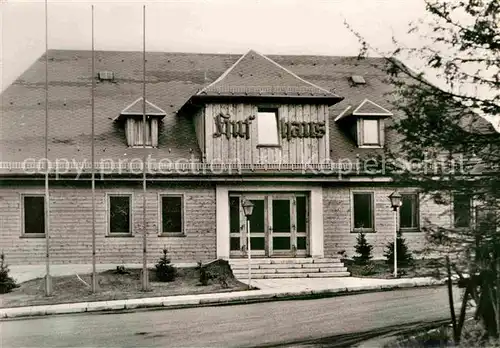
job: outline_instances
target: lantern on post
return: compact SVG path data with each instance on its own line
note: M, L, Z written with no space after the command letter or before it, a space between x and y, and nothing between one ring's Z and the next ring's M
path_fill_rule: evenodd
M250 228L250 218L253 212L253 209L254 205L250 200L244 199L242 202L242 206L244 214L246 217L246 224L247 242L247 246L248 268L248 286L250 290L251 288L251 249Z
M398 211L399 209L402 205L402 196L399 192L395 191L389 196L389 197L391 204L391 206L394 212L394 247L394 277L396 278L398 273L397 268L397 252L398 230Z

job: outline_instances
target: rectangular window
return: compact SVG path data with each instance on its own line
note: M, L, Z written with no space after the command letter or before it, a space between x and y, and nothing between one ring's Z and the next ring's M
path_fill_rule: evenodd
M277 110L267 109L259 109L257 117L258 139L258 145L265 146L279 146L278 125L278 114Z
M299 232L307 232L307 209L306 202L307 204L306 197L304 196L297 196L296 201L297 226L296 231Z
M498 213L494 207L480 206L475 207L476 213L476 226L477 230L480 234L484 236L488 236L488 234L495 233L497 232L499 219Z
M231 196L229 200L230 208L230 232L232 233L236 233L240 232L240 198L235 196Z
M418 194L414 193L415 194L402 194L402 205L399 210L400 216L400 228L406 230L419 230L419 205Z
M354 230L362 230L372 231L374 230L373 201L373 193L353 193L353 210Z
M240 197L234 196L229 196L230 231L231 235L230 240L230 250L237 251L241 249L240 236Z
M454 226L457 228L467 228L471 226L471 201L470 196L462 194L454 194L453 197L453 206Z
M144 124L142 116L131 116L126 119L125 131L126 135L127 145L131 147L140 147L144 146L143 137L145 140L145 147L158 147L158 139L160 127L158 118L150 116L146 116L146 133L145 137L143 133L144 128L143 125Z
M380 144L379 121L375 119L363 119L362 122L362 145L380 145Z
M33 236L37 235L41 236L45 234L45 196L23 196L23 213L24 229L23 233L29 236Z
M109 235L118 234L132 234L131 223L131 205L130 203L131 199L131 195L109 195Z
M183 200L182 196L178 195L170 195L168 196L162 196L161 199L162 233L167 234L184 234L183 223Z
M138 119L134 120L134 146L143 146L143 140L144 136L143 131L143 125L144 123L142 119ZM146 124L146 146L152 146L152 121L147 119Z

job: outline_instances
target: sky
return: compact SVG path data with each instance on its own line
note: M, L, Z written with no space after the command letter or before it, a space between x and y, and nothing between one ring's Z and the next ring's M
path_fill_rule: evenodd
M48 46L52 49L91 49L91 4L94 4L95 36L95 46L97 50L142 50L142 6L146 4L146 50L153 51L219 53L244 53L250 49L254 49L264 54L310 54L333 55L357 55L360 47L357 39L344 25L345 20L376 48L385 51L392 50L392 34L410 45L416 43L417 37L406 35L409 23L425 15L423 0L215 0L169 1L97 1L91 2L78 0L68 1L48 0ZM6 87L36 60L45 51L45 5L43 0L0 0L2 37L1 47L2 73L2 90Z
M360 48L359 41L346 26L345 21L356 31L378 52L388 53L394 50L393 36L406 47L422 47L425 32L408 34L410 24L427 17L424 0L188 0L152 1L110 0L106 1L60 0L48 0L48 49L72 49L91 50L92 16L91 5L94 5L94 27L95 49L100 50L142 50L143 26L142 8L146 6L146 51L221 53L245 54L250 48L264 54L312 54L342 56L358 55ZM45 0L0 0L0 25L1 29L0 56L0 90L4 89L29 67L45 51ZM424 63L415 57L410 57L404 60L406 64L418 71L430 72ZM446 89L446 84L431 72L427 77L433 83ZM468 85L465 90L473 91L478 86ZM494 124L500 131L500 120L495 120ZM371 56L377 55L374 51L370 51Z

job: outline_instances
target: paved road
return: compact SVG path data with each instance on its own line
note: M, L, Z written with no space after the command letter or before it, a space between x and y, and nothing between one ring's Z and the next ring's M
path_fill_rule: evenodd
M346 334L354 334L401 324L433 320L446 317L448 313L447 293L445 287L400 290L312 300L271 302L245 305L168 310L143 311L114 314L86 314L46 317L0 322L1 347L205 347L237 347L270 346L278 344L290 345L331 336L346 337Z

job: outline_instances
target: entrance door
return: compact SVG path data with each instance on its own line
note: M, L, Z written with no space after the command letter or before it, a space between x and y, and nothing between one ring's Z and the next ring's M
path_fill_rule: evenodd
M265 196L251 195L253 196L245 196L246 199L250 199L254 206L252 215L250 218L250 226L251 252L252 256L264 256L268 255L267 240L267 233L268 229L267 218L267 201ZM238 195L231 195L229 199L230 209L230 257L242 257L246 255L247 249L246 218L241 205L242 201L242 197Z
M270 256L288 256L293 254L293 250L294 244L292 240L293 236L293 216L292 212L293 198L288 196L280 195L274 195L270 197L269 218L271 224L269 227L269 239L270 247L269 245Z
M254 204L252 216L249 218L250 224L250 244L251 248L250 248L252 256L265 256L267 253L267 241L266 243L268 226L266 216L266 203L265 197L254 196L247 198ZM243 213L243 222L246 218ZM246 233L244 233L244 238L246 238ZM245 239L245 246L247 242Z
M250 219L251 252L252 256L271 257L303 257L307 255L308 245L308 217L307 198L306 194L249 194L230 194L230 257L242 257L246 255L247 236L246 231L246 221L241 204L243 197L250 200L254 205L253 213Z

